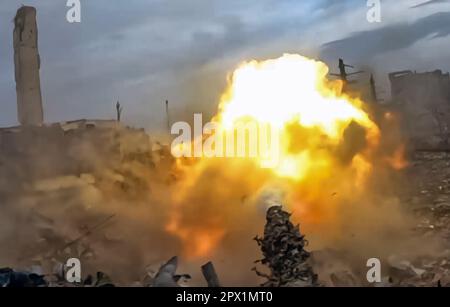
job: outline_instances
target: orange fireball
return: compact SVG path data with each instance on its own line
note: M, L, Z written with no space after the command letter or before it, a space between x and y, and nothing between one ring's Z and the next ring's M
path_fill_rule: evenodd
M329 196L336 191L343 195L356 197L360 193L364 193L366 182L373 169L373 155L380 142L380 130L364 110L362 101L341 93L342 85L340 81L327 80L328 68L324 63L294 54L286 54L279 58L262 61L251 61L241 64L229 77L229 86L220 100L218 114L212 119L218 128L214 133L232 137L241 124L256 123L258 127L267 126L276 131L278 137L277 151L266 151L255 156L249 156L239 160L230 157L212 158L201 157L194 165L178 164L187 174L177 187L174 210L169 219L167 230L181 239L185 246L185 253L191 257L201 257L209 255L226 235L232 219L241 208L230 210L222 203L227 202L236 203L235 194L223 192L228 186L243 186L256 189L248 193L254 193L275 182L280 183L286 190L286 202L307 223L314 225L336 219L337 206L333 206L334 199ZM191 217L191 213L202 211L194 206L204 206L207 217L199 216L196 222ZM401 166L400 152L390 159L393 165ZM244 144L249 145L258 143L249 140ZM266 157L271 154L276 156Z

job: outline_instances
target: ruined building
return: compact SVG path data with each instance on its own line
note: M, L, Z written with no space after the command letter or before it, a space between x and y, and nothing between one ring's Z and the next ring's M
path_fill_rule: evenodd
M441 147L448 147L450 144L450 77L448 73L444 74L440 69L432 72L420 73L409 71L394 72L388 75L391 83L391 93L392 103L402 112L405 131L417 148L426 149Z
M15 75L17 96L18 120L22 125L27 126L33 125L34 126L42 125L43 121L43 113L42 100L39 71L40 67L40 58L38 50L38 33L36 19L36 11L35 7L23 6L17 11L14 21L15 26L13 35L14 53Z
M54 123L44 123L39 71L40 65L40 59L38 51L38 33L36 19L36 8L23 5L18 11L14 19L15 26L13 36L15 73L17 97L18 119L21 125L16 127L0 127L0 195L5 182L17 181L17 185L27 180L51 177L93 172L103 162L116 165L125 160L146 160L152 149L150 139L143 129L136 129L123 126L117 120L85 119Z

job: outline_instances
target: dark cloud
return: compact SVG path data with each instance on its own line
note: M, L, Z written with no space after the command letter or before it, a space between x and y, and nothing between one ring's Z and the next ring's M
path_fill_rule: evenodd
M440 12L417 20L411 23L400 23L386 26L375 30L356 32L349 36L343 39L330 42L323 45L321 50L325 58L334 55L350 57L357 60L368 59L383 53L399 50L410 47L417 42L426 38L444 37L450 35L450 12Z
M430 5L437 4L446 3L450 3L450 1L448 0L430 0L425 2L424 2L411 7L412 8L417 8Z
M42 65L41 74L46 120L50 122L85 117L110 117L113 113L112 103L119 97L127 107L126 118L133 112L142 119L131 118L133 124L148 127L148 123L156 124L160 121L159 110L150 110L166 95L182 105L182 93L177 93L179 84L187 83L184 79L193 75L197 77L202 65L225 58L238 51L254 47L306 26L304 19L292 17L284 18L272 0L261 1L249 7L240 1L215 1L197 0L193 3L180 0L174 0L169 3L161 0L154 1L132 0L122 4L113 4L105 0L82 2L82 22L78 24L68 24L65 19L67 9L63 3L53 1L29 3L37 7ZM1 53L0 64L8 72L0 77L0 84L5 102L4 112L0 113L0 123L15 124L15 109L14 70L12 56L11 35L13 27L10 23L0 28ZM19 4L9 3L0 10L1 17L8 16L12 19ZM255 13L274 15L269 19L254 19Z
M161 116L164 112L164 100L169 99L173 109L197 111L210 110L216 107L216 98L224 84L226 74L239 62L245 59L273 57L285 52L300 52L306 55L316 55L315 48L323 42L324 37L310 35L324 23L339 26L336 20L357 10L361 10L360 21L351 21L356 26L365 20L366 2L358 0L337 1L333 0L262 0L256 1L222 0L142 0L114 1L106 0L82 1L82 24L70 24L65 20L66 10L65 1L55 0L28 0L27 4L35 6L38 10L39 44L42 63L41 74L46 122L52 122L85 117L96 118L109 118L114 116L114 102L119 98L124 106L124 120L133 125L149 128L166 126L165 121ZM322 49L334 58L352 52L356 57L361 51L369 55L409 46L419 39L429 36L448 36L449 21L443 22L448 15L436 15L413 23L390 26L386 29L355 33L346 39L328 44ZM16 102L12 43L13 17L21 1L6 1L0 8L0 85L2 110L0 114L0 126L16 124ZM341 31L336 31L336 35L345 35L349 32L340 27ZM347 44L354 41L356 47L347 49Z

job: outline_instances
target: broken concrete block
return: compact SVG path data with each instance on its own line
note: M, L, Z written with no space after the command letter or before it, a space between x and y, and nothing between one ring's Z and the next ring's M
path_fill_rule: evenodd
M170 259L166 264L162 265L154 279L153 283L153 287L179 287L179 286L175 277L176 272L178 265L178 257L175 256Z
M329 276L333 284L333 286L338 287L356 287L362 283L350 272L348 271L341 271L333 273Z

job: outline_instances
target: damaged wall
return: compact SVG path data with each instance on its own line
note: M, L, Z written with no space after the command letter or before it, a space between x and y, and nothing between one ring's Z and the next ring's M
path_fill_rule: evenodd
M16 181L18 185L40 178L42 179L56 176L73 175L78 175L82 173L88 173L102 167L107 163L113 165L118 163L132 153L134 155L145 154L151 152L151 144L149 136L142 130L127 128L114 121L94 120L80 120L38 127L17 127L0 129L0 178L9 182Z
M15 28L13 34L15 72L17 97L18 121L23 125L41 125L43 122L43 113L42 100L39 71L40 67L40 58L38 48L38 32L36 18L36 11L35 7L23 6L17 11L14 21Z
M439 70L431 72L419 73L408 71L395 72L388 75L391 83L391 93L392 101L399 109L403 113L405 130L414 143L415 147L423 149L440 147L441 146L448 146L450 138L450 78L448 73L444 74Z

